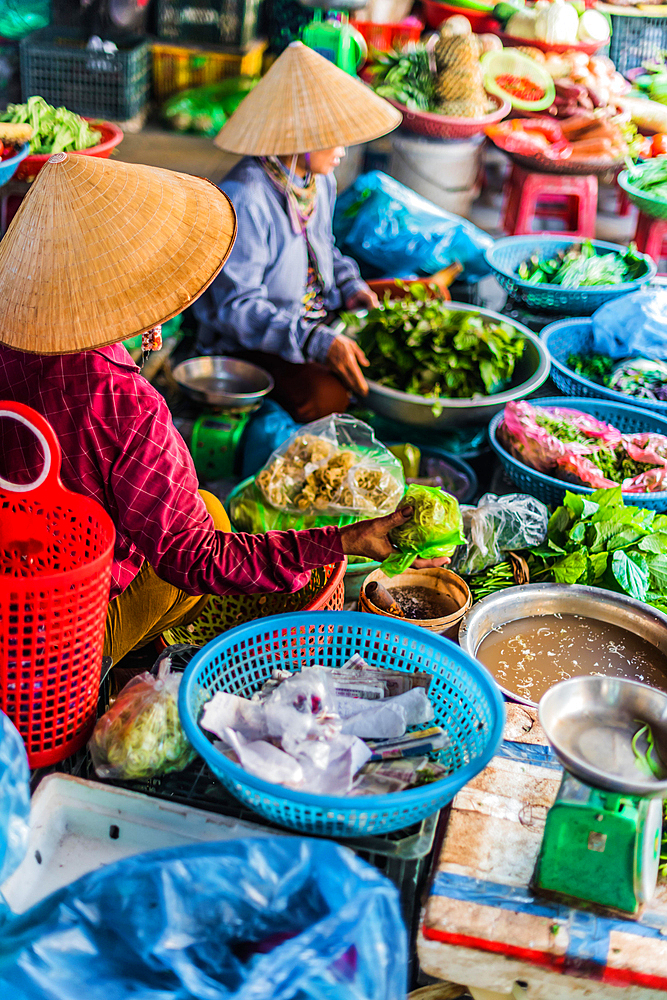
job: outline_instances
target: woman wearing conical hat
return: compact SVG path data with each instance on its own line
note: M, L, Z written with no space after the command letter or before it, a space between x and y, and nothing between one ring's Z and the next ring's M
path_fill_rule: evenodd
M351 339L333 333L328 319L336 310L376 306L377 299L360 277L356 263L339 252L333 241L332 222L336 191L333 171L348 145L365 142L391 131L400 123L401 114L365 86L298 41L287 48L224 126L215 142L221 148L244 156L221 184L237 210L239 234L224 270L194 307L199 324L198 346L202 353L240 356L256 362L272 374L275 384L274 397L301 423L347 409L350 390L362 395L368 390L360 367L367 363L362 351Z
M112 517L116 536L104 650L116 663L128 652L147 643L166 629L193 621L210 594L293 592L305 585L311 569L339 561L346 553L381 558L392 551L387 532L410 518L411 508L360 525L254 535L233 535L221 504L212 495L200 494L193 462L162 397L141 374L120 341L144 333L146 350L157 346L160 324L182 311L210 284L225 263L236 234L236 219L230 200L209 181L156 168L58 152L43 167L0 244L0 400L22 401L49 420L62 447L62 481L70 489L96 499ZM0 476L12 483L32 483L43 469L44 459L35 438L14 421L0 421Z

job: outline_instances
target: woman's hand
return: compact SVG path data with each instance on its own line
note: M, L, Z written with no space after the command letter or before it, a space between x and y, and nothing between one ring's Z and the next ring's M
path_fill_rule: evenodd
M365 285L357 291L345 301L345 306L347 310L376 308L379 304L378 295Z
M357 555L380 561L385 559L396 551L388 536L391 530L404 524L413 517L413 507L405 506L389 515L371 520L363 521L341 528L341 538L344 554L349 555ZM442 567L450 562L449 558L429 559L418 559L412 564L414 568Z
M340 334L332 343L327 356L327 364L339 377L347 388L358 395L365 396L368 391L368 386L361 371L360 364L366 367L370 364L363 351L351 338Z

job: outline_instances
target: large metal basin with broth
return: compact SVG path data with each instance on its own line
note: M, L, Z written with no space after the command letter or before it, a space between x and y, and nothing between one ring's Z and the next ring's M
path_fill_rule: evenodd
M525 337L525 346L523 354L516 364L510 388L490 396L480 396L476 398L452 399L442 398L436 400L387 388L372 380L368 380L369 391L364 401L368 407L380 415L412 426L439 429L471 423L482 423L487 421L510 401L525 398L539 389L548 378L550 369L550 357L541 341L526 327L496 312L464 303L451 302L446 304L448 309L480 314L498 322L505 322L516 328ZM345 328L341 323L340 332L344 332Z
M476 658L482 642L494 629L511 622L543 616L572 615L615 626L643 639L656 650L656 661L662 661L667 655L667 616L643 603L626 596L597 588L563 584L528 584L522 586L512 587L487 597L475 604L464 617L459 630L459 643L464 650ZM538 700L526 697L509 688L494 674L494 668L486 664L507 698L525 704L535 706ZM554 675L554 684L563 678ZM667 689L667 676L662 687Z

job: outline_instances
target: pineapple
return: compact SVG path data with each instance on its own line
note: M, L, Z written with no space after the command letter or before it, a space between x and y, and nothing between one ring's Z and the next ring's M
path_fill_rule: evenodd
M481 69L479 64L480 48L477 36L473 35L467 19L456 17L445 22L434 50L437 69L437 75L435 83L435 94L441 114L460 117L479 117L487 113L489 102L483 86Z

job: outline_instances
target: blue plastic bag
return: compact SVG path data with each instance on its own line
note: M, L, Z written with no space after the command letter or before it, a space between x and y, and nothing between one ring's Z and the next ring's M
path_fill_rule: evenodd
M617 359L637 356L667 361L667 288L646 288L609 301L598 309L592 317L593 329L593 351Z
M242 439L242 479L255 475L263 466L275 450L295 432L300 425L274 400L266 400L249 422Z
M406 1000L407 943L396 888L382 875L345 848L326 841L278 836L185 846L147 853L109 865L52 894L23 915L8 918L0 928L0 996L17 1000L321 1000Z
M457 261L465 268L459 280L472 283L491 273L483 252L494 244L491 237L466 220L447 212L382 172L374 171L362 175L339 196L334 213L333 228L337 245L342 252L356 259L364 272L366 264L377 271L375 276L400 277L431 275ZM366 271L365 277L374 276Z
M21 862L26 852L28 843L30 802L29 781L29 769L26 751L22 738L8 717L0 710L0 885L8 878Z

